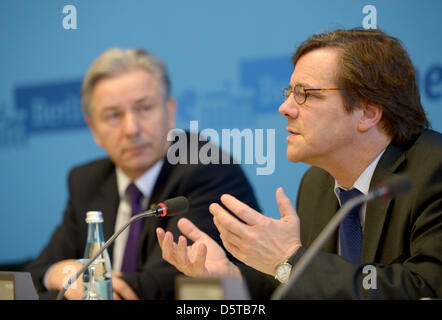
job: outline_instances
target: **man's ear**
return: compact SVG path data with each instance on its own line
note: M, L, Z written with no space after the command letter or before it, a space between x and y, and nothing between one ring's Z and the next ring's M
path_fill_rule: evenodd
M90 117L86 117L86 122L91 132L95 142L98 146L102 147L102 143L100 138L96 131L96 127L95 129L92 119Z
M382 117L383 113L383 110L381 106L374 105L368 101L364 103L361 103L360 110L362 111L361 114L358 125L358 130L361 132L365 132L376 126L380 121Z

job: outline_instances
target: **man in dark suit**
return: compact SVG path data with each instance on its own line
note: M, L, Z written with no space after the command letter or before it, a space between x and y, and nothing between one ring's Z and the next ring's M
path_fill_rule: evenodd
M253 298L269 298L280 283L287 282L293 265L297 263L340 206L352 197L369 192L380 182L401 174L409 175L414 185L412 193L392 199L379 199L358 207L347 215L335 233L322 248L296 282L283 297L287 299L359 299L364 298L397 299L442 298L442 134L426 129L429 125L422 107L413 66L405 50L396 39L379 30L364 30L356 29L335 31L312 36L299 47L293 58L294 71L288 88L284 90L285 101L280 107L279 112L287 118L287 156L292 163L300 161L313 165L303 177L298 194L297 205L298 215L281 187L276 191L276 198L282 218L278 220L265 217L231 195L222 195L221 200L227 210L216 204L211 205L210 210L225 246L235 257L249 266L235 266L227 261L218 245L186 219L179 221L180 230L196 242L186 249L184 236L179 238L178 245L174 244L171 233L158 228L157 233L164 257L187 275L233 275L245 277ZM189 251L196 251L196 258L188 258ZM232 216L229 211L233 212L241 221Z
M98 145L104 148L109 157L74 168L69 175L69 198L63 220L40 255L29 267L42 297L54 297L53 291L62 289L63 279L82 266L75 259L82 258L85 250L87 234L86 211L103 211L104 223L102 229L106 240L131 217L131 200L127 190L132 189L139 195L138 200L141 207L146 210L153 204L178 196L186 196L189 202L189 210L185 215L222 244L207 208L226 190L257 207L257 203L246 177L238 165L194 164L180 163L171 165L167 156L175 123L176 102L170 95L170 83L166 68L162 62L143 50L128 50L112 49L103 53L91 66L84 80L82 89L83 107L87 122ZM174 297L174 278L180 272L162 259L155 232L156 226L178 231L176 225L179 217L147 218L131 225L108 250L112 261L114 299L170 299ZM82 292L81 279L64 294L67 299L80 299ZM190 141L190 134L173 136ZM215 148L211 148L212 152L222 152Z

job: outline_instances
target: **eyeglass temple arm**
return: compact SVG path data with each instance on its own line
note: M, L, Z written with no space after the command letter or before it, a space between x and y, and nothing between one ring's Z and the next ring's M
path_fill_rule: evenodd
M340 90L340 88L307 88L309 89L304 89L304 91L321 91L336 90Z

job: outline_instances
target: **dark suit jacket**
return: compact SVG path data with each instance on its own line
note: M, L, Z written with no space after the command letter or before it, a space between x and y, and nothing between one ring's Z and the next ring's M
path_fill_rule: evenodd
M56 229L49 243L44 249L40 255L27 269L31 272L38 291L45 291L42 283L44 274L50 265L60 260L83 257L87 232L87 225L85 221L86 212L90 210L102 211L104 216L103 233L106 240L114 233L115 221L119 203L119 197L117 189L115 166L109 159L103 159L74 168L69 175L69 199L62 224ZM219 202L220 196L224 193L229 193L256 208L258 207L253 191L242 170L238 165L223 165L183 164L171 165L166 158L154 187L150 200L150 205L177 196L186 196L189 202L189 209L185 216L222 245L219 234L213 223L212 216L207 209L212 202ZM174 278L179 272L171 265L162 259L162 253L157 241L155 229L161 227L172 232L176 238L180 233L177 227L177 222L182 216L159 218L145 219L139 249L138 269L136 273L123 274L123 277L137 293L141 299L174 299ZM56 296L44 294L40 296L46 298ZM112 245L108 250L112 260Z
M406 146L389 145L376 168L370 186L370 190L379 183L400 174L408 175L413 180L413 188L410 193L391 199L379 199L371 201L367 205L363 238L362 265L353 265L337 255L338 231L329 239L284 298L289 299L416 299L424 297L442 297L441 279L442 275L442 137L439 133L427 130L413 142ZM307 171L302 180L298 194L297 209L301 223L301 241L304 246L295 253L290 260L294 265L340 207L334 192L334 178L322 169L312 167ZM269 298L279 283L271 277L244 266L242 270L254 298ZM364 289L363 280L369 273L363 273L363 267L370 264L376 267L376 289Z

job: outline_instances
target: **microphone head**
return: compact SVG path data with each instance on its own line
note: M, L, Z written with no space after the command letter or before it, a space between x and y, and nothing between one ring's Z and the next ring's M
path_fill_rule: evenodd
M181 214L183 214L187 211L189 207L189 203L186 197L182 196L177 197L173 198L164 201L164 204L167 208L167 216L173 216Z
M379 186L382 188L386 188L387 192L386 196L393 197L394 197L403 193L406 193L410 191L412 187L412 183L411 179L407 176L403 175L400 175L386 181Z

